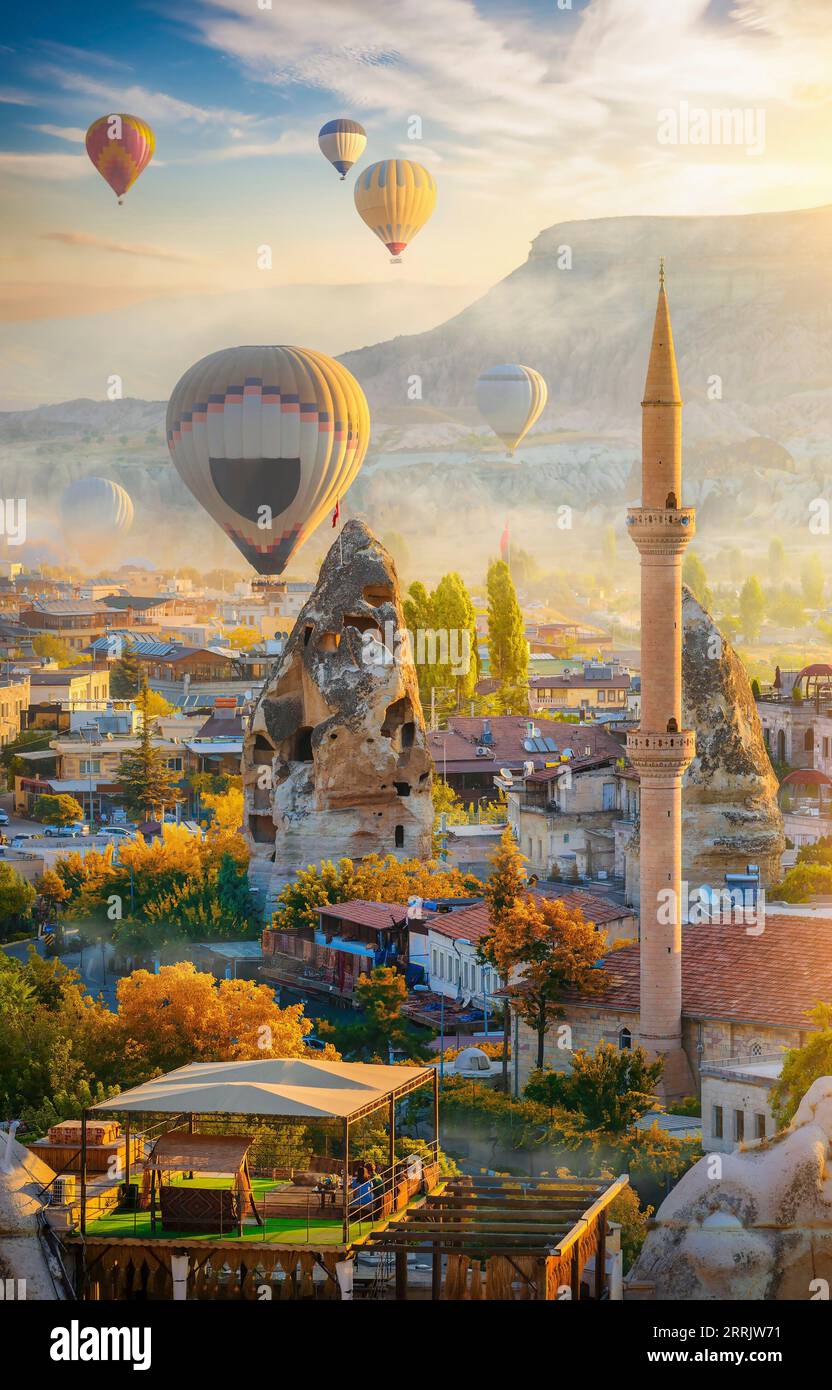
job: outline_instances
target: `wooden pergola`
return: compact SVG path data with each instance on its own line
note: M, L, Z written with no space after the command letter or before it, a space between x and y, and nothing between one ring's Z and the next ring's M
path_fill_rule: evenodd
M590 1258L595 1257L592 1297L600 1300L604 1296L608 1207L630 1181L626 1174L612 1181L506 1177L461 1177L452 1179L394 1226L370 1235L369 1249L395 1256L396 1299L408 1299L408 1253L432 1255L431 1299L489 1298L580 1299L583 1269Z

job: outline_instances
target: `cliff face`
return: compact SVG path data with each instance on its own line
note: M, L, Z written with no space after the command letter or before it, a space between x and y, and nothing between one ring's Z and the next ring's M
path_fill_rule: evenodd
M832 1279L832 1194L829 1177L830 1139L832 1135L832 1077L817 1078L803 1098L789 1130L774 1139L747 1146L737 1152L720 1155L721 1175L714 1179L711 1156L706 1155L686 1173L662 1203L628 1281L653 1283L656 1300L805 1300L812 1297L815 1281Z
M245 823L255 857L274 861L275 875L285 877L312 862L377 853L408 857L429 855L432 829L431 766L414 665L402 637L405 627L396 572L390 555L362 522L349 521L325 558L315 591L301 611L280 661L262 691L243 748L243 778L246 803Z
M683 594L683 719L685 727L696 729L697 752L683 779L683 876L692 890L702 885L721 887L725 872L743 870L748 862L759 863L763 883L779 878L780 857L785 847L782 818L777 801L778 784L766 750L750 684L742 664L707 612L685 587ZM638 832L630 843L627 859L627 888L632 901L638 902Z

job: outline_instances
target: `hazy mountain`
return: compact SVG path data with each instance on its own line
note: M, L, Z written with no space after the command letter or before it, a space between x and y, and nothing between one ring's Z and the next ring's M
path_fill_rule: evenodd
M536 237L526 262L476 302L434 329L347 353L343 359L365 387L373 409L373 437L367 461L347 500L346 514L363 515L378 532L401 531L427 575L452 563L479 574L508 516L516 543L536 552L545 566L597 563L597 527L612 522L622 529L624 506L637 498L641 396L656 296L658 257L664 254L685 410L685 499L699 507L699 548L728 542L764 554L773 527L786 532L792 546L813 542L806 528L809 503L827 491L832 438L832 322L830 315L832 208L741 217L623 218L559 224ZM137 507L133 544L140 553L216 563L237 559L231 545L200 513L170 465L164 442L164 404L127 399L116 402L80 400L0 416L0 479L6 496L34 495L46 536L56 537L50 509L61 487L84 472L103 472L126 485ZM473 406L473 385L482 368L503 361L523 361L541 370L549 385L549 407L535 432L510 463ZM291 341L292 303L272 300L273 341ZM212 338L188 344L187 361L219 344ZM328 538L316 537L304 553L305 570ZM173 343L188 337L188 324L171 325ZM562 507L573 509L564 528L554 525ZM421 378L421 401L408 400L416 379ZM159 327L147 307L146 333ZM366 315L355 327L365 337Z

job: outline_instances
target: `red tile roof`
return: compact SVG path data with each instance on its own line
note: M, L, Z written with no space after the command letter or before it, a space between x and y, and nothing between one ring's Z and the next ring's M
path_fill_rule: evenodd
M325 904L318 909L320 914L373 929L384 929L403 920L407 912L407 904L384 902L375 902L363 900L353 900L343 903Z
M600 926L633 914L633 909L621 906L590 893L555 885L548 885L542 889L538 888L531 891L531 896L537 900L558 898L569 908L582 910L587 921L591 921ZM468 907L431 915L425 920L431 929L451 939L466 940L476 944L491 931L491 923L488 905L484 902Z
M762 935L750 936L744 924L722 925L705 923L683 927L682 976L682 1006L685 1017L697 1019L717 1019L762 1024L773 1027L808 1028L807 1011L818 1001L832 999L832 923L827 920L778 914L768 911ZM639 1010L639 947L633 946L608 954L603 963L611 982L605 993L579 1002L591 1008L603 1007L632 1012Z
M428 747L438 769L447 761L449 771L473 770L467 764L471 763L478 770L487 771L495 763L497 770L501 764L521 766L525 761L533 761L536 767L541 767L554 756L551 752L530 752L522 746L528 738L528 725L535 720L513 716L494 716L487 719L492 742L487 746L493 757L475 757L483 733L484 721L482 717L450 716L447 730L428 732ZM566 724L538 719L537 724L541 735L551 737L558 745L571 747L584 758L584 748L591 749L589 756L603 755L620 757L624 756L624 744L602 725L592 723L582 724Z

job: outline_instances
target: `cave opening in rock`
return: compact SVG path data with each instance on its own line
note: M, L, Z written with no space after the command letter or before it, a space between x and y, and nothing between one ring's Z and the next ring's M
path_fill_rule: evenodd
M273 844L275 836L274 826L270 818L260 815L249 815L249 829L253 840L257 843L264 843Z
M404 846L404 826L400 824L395 826L395 847L399 848Z
M411 789L410 782L395 781L393 785L398 796L404 797L410 795Z
M377 607L384 603L394 601L394 595L391 587L383 584L372 584L365 587L363 591L363 598L371 606Z
M327 631L322 634L319 639L317 644L319 652L326 653L334 653L339 647L341 638L341 634L333 631Z
M388 706L381 729L382 735L395 742L395 746L402 749L413 747L415 740L415 724L412 707L410 701L407 697L402 697Z
M289 761L302 762L313 762L312 737L312 728L307 726L301 726L294 734L289 755Z

